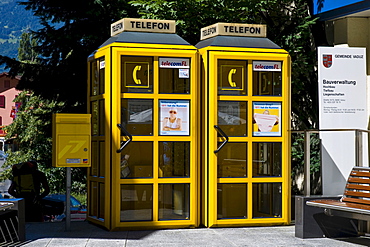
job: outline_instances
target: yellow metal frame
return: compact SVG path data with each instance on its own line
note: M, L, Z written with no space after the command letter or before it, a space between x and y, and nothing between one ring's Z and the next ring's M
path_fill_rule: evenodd
M198 225L197 206L198 189L197 180L197 154L198 146L196 137L198 132L196 122L198 112L197 97L197 59L196 49L189 49L185 50L173 49L173 46L161 45L151 45L156 48L141 49L143 48L114 47L112 54L112 61L120 61L121 55L136 56L154 56L154 62L153 93L120 93L120 83L113 83L113 95L112 102L120 102L122 98L141 99L153 99L153 127L154 131L153 136L134 136L132 141L149 141L153 142L153 178L147 179L120 179L120 155L115 152L119 147L119 143L125 139L120 136L120 131L117 127L112 129L113 142L112 165L112 182L114 186L112 186L112 228L149 228L194 227ZM120 185L123 184L153 184L153 221L125 222L120 222ZM190 178L158 178L158 157L159 153L158 146L159 141L188 141L191 143L190 174ZM170 220L162 221L158 220L158 184L173 183L186 183L190 184L190 220ZM185 57L191 59L190 75L191 89L191 94L159 94L159 68L158 57ZM165 99L190 100L190 136L159 136L159 100L167 100ZM120 72L121 68L120 62L116 62L114 67L112 68L113 82L121 82L121 77ZM120 121L120 114L114 114L112 117L112 126L116 126ZM119 104L112 104L112 112L120 112Z
M89 216L88 220L110 230L125 229L145 229L195 227L203 224L208 227L216 227L256 225L281 225L290 223L290 62L290 58L286 50L278 49L234 48L222 47L206 47L198 50L194 47L183 45L139 44L131 43L113 43L98 50L90 59L105 58L105 93L94 96L88 95L89 102L104 99L105 136L92 136L92 141L104 141L104 148L106 152L104 163L104 169L105 177L90 176L90 168L88 172L88 196L92 193L91 182L101 183L105 185L104 192L104 219ZM252 137L252 123L248 123L248 137L230 137L229 142L248 142L248 164L252 163L252 142L282 142L282 176L265 178L217 178L217 156L214 154L218 141L222 141L212 127L217 124L217 100L234 101L248 101L248 120L252 117L253 109L252 102L258 101L265 102L281 102L282 108L282 137ZM153 99L153 136L133 136L133 141L148 141L153 142L153 178L147 179L120 179L120 154L116 153L121 141L125 141L116 125L120 123L121 99ZM217 183L242 183L251 185L260 182L277 182L282 183L282 218L252 218L252 186L248 186L248 214L246 219L217 219ZM153 221L120 222L120 187L124 184L153 184ZM154 56L153 73L153 93L121 93L121 59L122 55L129 56ZM158 169L159 141L187 141L191 142L190 178L159 178ZM158 184L190 183L190 220L158 220ZM159 94L159 57L190 58L191 62L190 72L191 94ZM174 100L190 100L190 136L159 136L159 100ZM247 96L218 96L217 69L217 59L238 60L247 60L248 64L246 73L248 84ZM252 60L265 61L282 61L282 96L252 96ZM90 66L88 66L88 84L90 93ZM201 65L204 72L200 83L200 69ZM248 165L248 175L252 174L252 166ZM88 103L88 113L92 112ZM200 91L207 92L200 95Z
M202 162L203 166L202 189L203 194L202 201L202 213L203 211L202 223L208 227L227 226L265 225L290 224L290 137L289 133L290 127L290 57L286 51L277 49L260 49L217 47L206 47L199 50L200 55L203 60L204 74L204 104L203 108L208 115L203 120L205 128L204 127L203 139L208 141L208 145L205 146L205 154ZM212 127L217 124L217 104L218 100L237 101L244 101L248 102L248 119L252 119L252 102L258 101L265 102L281 102L282 106L282 137L252 137L252 122L248 123L248 132L247 137L230 137L228 142L244 142L248 143L248 164L252 164L252 142L282 142L282 177L274 177L252 178L252 165L248 165L247 177L243 178L217 178L217 157L214 152L217 148L217 143L224 141L217 137L217 133ZM246 96L237 96L217 95L218 84L217 81L217 59L244 60L248 60L248 92ZM240 183L247 184L248 193L247 194L248 210L246 219L217 219L217 183ZM252 96L253 84L251 83L253 78L252 60L267 61L283 61L282 78L282 96ZM252 204L253 202L252 183L262 183L277 182L282 183L282 218L252 218Z
M105 165L104 169L105 177L94 176L90 176L92 167L88 169L87 179L88 189L88 200L92 193L91 182L102 183L105 185L104 192L105 196L104 219L88 216L88 220L94 223L102 226L110 230L111 220L110 211L111 194L111 190L110 186L111 182L110 171L110 166ZM91 90L90 86L91 78L91 69L88 65L88 88L87 92L88 104L87 103L88 112L91 113L91 107L90 102L105 99L104 112L104 119L111 119L110 103L112 98L110 84L111 77L110 73L106 73L104 78L105 82L104 94L100 94L95 96L90 95ZM110 71L111 66L111 55L109 47L103 47L96 52L93 57L89 58L92 60L98 59L104 57L105 61L105 65L106 71ZM104 136L92 136L92 141L104 141L104 150L110 150L111 146L111 134L110 136L111 126L107 123L104 130L105 134ZM104 162L106 164L110 163L110 156L106 154ZM95 162L99 162L99 156L97 154L98 160ZM93 154L92 157L93 160Z

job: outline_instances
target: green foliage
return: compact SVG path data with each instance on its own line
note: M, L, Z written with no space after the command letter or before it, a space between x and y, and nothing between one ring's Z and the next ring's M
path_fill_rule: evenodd
M20 6L17 0L2 0L0 3L0 12L1 16L0 21L0 45L1 55L7 56L13 58L17 57L17 49L19 45L19 41L21 34L27 30L36 28L40 26L38 23L37 19L33 16L32 12L24 10L24 7Z
M294 133L292 135L291 158L292 156L291 162L293 183L292 188L292 193L298 195L304 192L298 187L303 187L303 185L298 185L296 180L296 176L303 175L304 173L304 152L305 154L304 146L304 142L305 142L303 133ZM310 135L310 170L311 178L310 176L312 194L321 194L321 185L319 181L321 169L320 171L321 163L320 156L320 146L321 146L320 142L319 135L315 133Z
M80 204L82 205L87 205L87 198L86 193L71 193L72 195L73 196L82 203Z
M37 63L38 54L39 53L35 50L38 44L37 40L32 33L28 32L24 32L21 36L21 39L19 43L18 52L18 60L25 63Z
M22 77L17 88L21 90L32 90L35 94L47 99L56 99L65 102L65 111L69 113L86 113L87 69L87 57L103 43L110 35L110 24L124 17L136 17L136 9L128 4L126 0L119 0L115 1L105 0L96 1L92 0L82 0L77 3L71 1L37 0L21 1L20 4L35 15L40 21L41 28L33 32L34 37L39 41L39 45L35 49L41 59L38 62L37 66L33 64L26 64L11 58L4 56L0 56L0 65L5 64L10 69L9 73L11 76L22 75Z
M15 138L18 145L18 151L12 152L8 151L8 157L4 166L8 168L5 172L0 175L1 180L11 178L11 172L10 167L14 164L31 160L37 161L41 170L51 174L52 140L51 125L52 113L61 112L64 107L64 103L53 100L47 100L35 95L32 92L24 91L19 94L15 100L19 106L15 119L11 125L5 127L7 134L6 138L8 139Z

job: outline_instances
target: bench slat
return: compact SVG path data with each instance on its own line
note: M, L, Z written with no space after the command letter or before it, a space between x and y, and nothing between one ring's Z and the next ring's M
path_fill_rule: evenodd
M367 214L370 215L370 206L368 205L359 204L347 202L342 202L335 200L324 199L320 200L315 200L307 201L306 204L309 205L319 207L345 211L350 212L355 212L363 214Z
M353 203L362 204L370 205L370 200L358 199L357 198L343 197L342 200L342 202L349 202Z
M370 184L370 179L364 179L360 178L350 177L347 182L352 183L368 184Z
M362 177L370 177L370 172L364 172L356 171L352 171L351 174L351 176Z
M370 173L370 167L363 167L355 166L351 169L354 171L369 171Z
M345 192L345 195L348 196L361 197L370 198L370 193L363 192L359 191L353 191L349 190Z
M370 191L370 190L369 186L364 185L352 184L348 184L347 183L346 188L351 189L353 189L365 191Z

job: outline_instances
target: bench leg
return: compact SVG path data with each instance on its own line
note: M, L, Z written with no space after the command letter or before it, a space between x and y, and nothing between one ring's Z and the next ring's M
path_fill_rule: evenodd
M364 235L368 232L369 226L369 224L370 222L362 220L359 220L358 223L358 229L359 235Z

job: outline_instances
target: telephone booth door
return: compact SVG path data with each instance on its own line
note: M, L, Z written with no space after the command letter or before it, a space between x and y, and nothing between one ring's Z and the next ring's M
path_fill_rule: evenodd
M156 50L152 49L141 50L135 49L117 48L113 58L121 63L116 74L120 76L120 83L115 91L119 92L114 99L119 107L112 110L117 113L113 119L113 126L117 126L115 131L119 146L112 154L116 172L113 176L113 184L120 184L112 190L116 196L113 200L113 211L118 213L118 217L114 217L114 225L125 227L163 227L196 225L197 219L196 209L197 187L197 159L196 124L191 123L197 119L197 108L195 96L197 91L194 83L196 75L196 50L180 51L169 49Z
M202 223L208 227L223 226L231 226L289 224L290 220L290 142L289 137L290 115L289 92L290 82L290 62L288 53L265 38L259 38L258 48L254 48L256 44L255 38L242 37L218 36L196 44L201 56L203 86L203 94L204 130L203 139L205 154L202 161L203 165L202 178L203 192Z
M93 120L93 134L96 129L93 139L96 155L89 177L90 208L88 219L109 229L127 229L189 227L198 225L197 185L198 143L196 137L199 131L196 122L199 117L197 98L198 92L196 83L197 71L197 49L175 34L129 32L125 31L117 35L101 47L94 55L91 84L94 93L94 81L105 81L104 92L90 97Z

